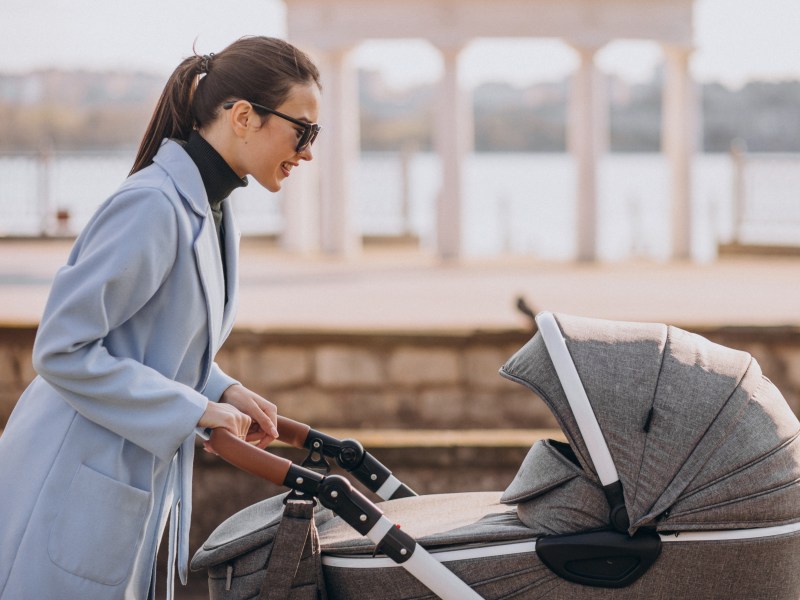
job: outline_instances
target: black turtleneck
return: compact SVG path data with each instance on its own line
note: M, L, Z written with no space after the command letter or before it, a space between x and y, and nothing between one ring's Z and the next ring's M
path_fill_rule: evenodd
M199 169L214 219L217 232L221 234L222 214L221 204L230 194L236 188L245 186L249 183L246 177L239 177L216 150L196 131L192 131L188 140L184 145L185 150Z
M187 142L180 142L198 168L205 188L218 236L224 277L227 279L224 238L224 228L222 220L222 203L230 194L236 188L245 186L249 183L246 177L239 177L217 151L196 131L192 131ZM227 302L227 284L226 287L225 301Z

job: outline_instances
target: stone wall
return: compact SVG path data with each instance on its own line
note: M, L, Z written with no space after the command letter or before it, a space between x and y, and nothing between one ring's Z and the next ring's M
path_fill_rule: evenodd
M443 429L556 428L555 421L542 402L528 390L499 376L498 370L505 360L531 337L528 331L429 333L265 332L235 330L217 358L223 369L278 405L282 414L318 428ZM778 386L795 412L800 414L800 329L792 327L740 327L693 329L717 343L751 352L760 363L765 374ZM35 333L34 328L0 326L0 429L4 426L13 405L33 376L30 354Z
M31 366L31 355L35 330L31 327L24 327L4 326L0 325L0 431L4 427L10 413L20 395L36 374Z
M525 389L502 378L497 372L503 362L529 338L526 332L455 334L409 334L405 335L328 333L282 334L259 335L253 332L237 332L228 341L225 352L217 358L222 368L276 403L283 414L316 427L377 428L487 428L555 426L555 422L541 402Z

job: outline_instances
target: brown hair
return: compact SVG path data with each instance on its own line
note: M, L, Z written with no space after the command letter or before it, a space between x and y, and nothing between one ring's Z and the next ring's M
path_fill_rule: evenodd
M130 175L150 165L164 138L187 140L191 131L213 121L222 102L232 99L244 99L274 108L285 102L293 85L313 83L321 88L319 72L308 56L287 42L279 39L260 36L247 36L233 42L218 54L190 56L182 61L169 78L160 97L140 145Z

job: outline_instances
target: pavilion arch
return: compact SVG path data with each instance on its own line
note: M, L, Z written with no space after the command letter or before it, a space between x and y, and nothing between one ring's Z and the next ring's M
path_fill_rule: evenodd
M314 56L322 72L325 99L321 117L326 130L320 138L319 159L287 188L285 247L296 252L318 248L345 257L360 250L361 237L354 225L352 182L359 155L359 121L357 77L352 58L354 48L367 39L425 38L441 52L444 70L440 83L434 146L442 164L442 187L437 206L437 251L442 258L457 259L462 255L461 211L463 158L473 145L472 107L458 77L459 56L473 38L559 38L575 50L577 60L570 93L567 146L575 162L578 260L597 260L597 165L608 138L608 106L603 79L595 62L598 51L615 39L652 40L661 46L664 56L665 82L663 95L662 148L671 169L672 258L691 259L691 159L695 149L697 110L689 67L693 44L693 0L458 0L286 0L288 39Z

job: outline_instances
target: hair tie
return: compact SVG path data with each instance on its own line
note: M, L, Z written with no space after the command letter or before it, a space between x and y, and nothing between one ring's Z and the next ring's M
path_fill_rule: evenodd
M213 57L214 57L214 53L210 53L202 56L199 69L201 73L208 73L209 71L210 63Z

